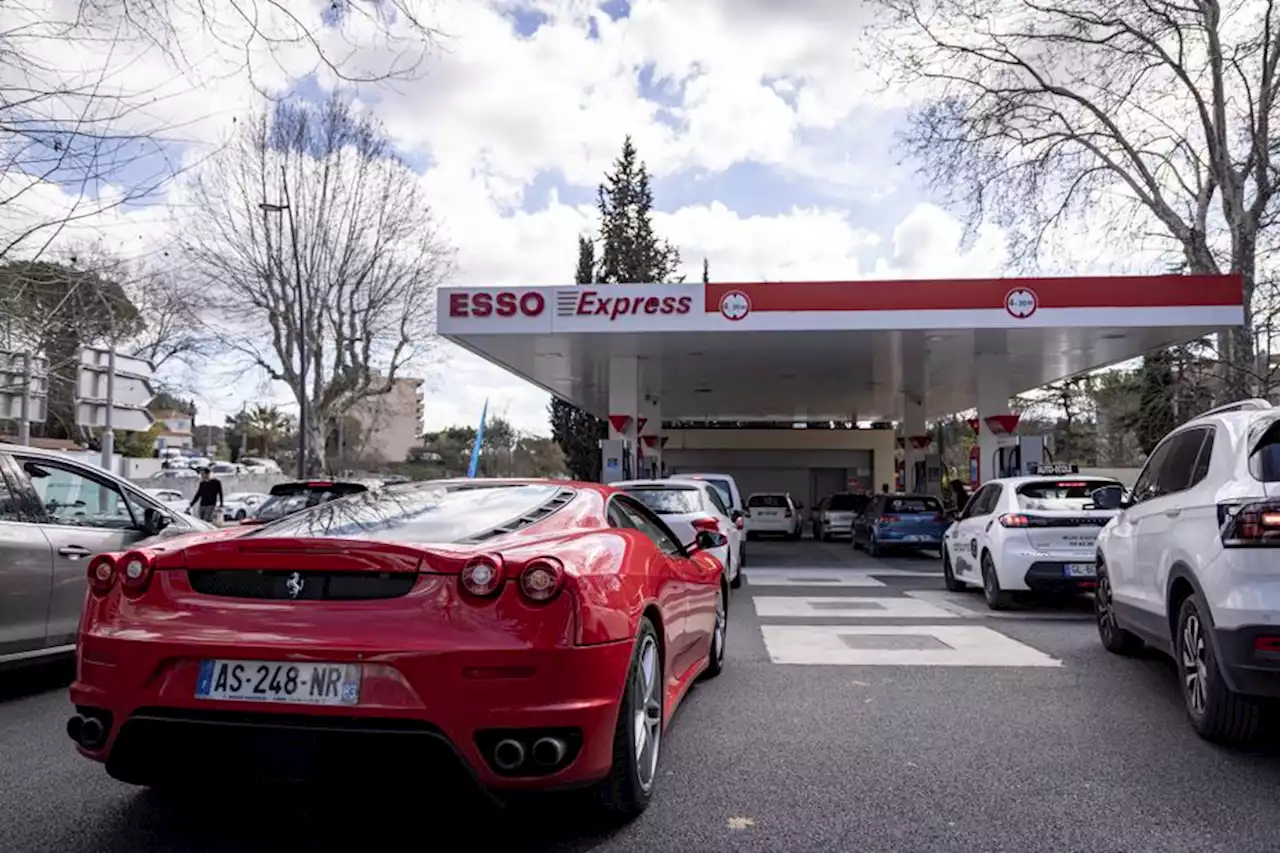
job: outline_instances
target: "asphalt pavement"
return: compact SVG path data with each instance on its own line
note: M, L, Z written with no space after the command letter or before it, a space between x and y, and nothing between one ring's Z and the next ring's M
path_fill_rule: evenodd
M480 804L447 806L416 794L414 777L351 779L351 791L319 801L284 790L162 795L117 783L75 753L62 730L68 712L66 666L0 679L0 850L18 853L340 850L662 851L804 853L808 851L1054 851L1225 851L1280 851L1280 747L1237 752L1204 743L1186 726L1172 664L1156 655L1124 660L1101 650L1086 602L1030 606L997 618L984 609L980 595L944 593L937 560L930 557L868 557L844 543L805 542L751 542L746 585L732 597L727 671L689 694L664 740L659 791L645 816L613 832L588 822L582 802L572 797L536 798L495 814Z

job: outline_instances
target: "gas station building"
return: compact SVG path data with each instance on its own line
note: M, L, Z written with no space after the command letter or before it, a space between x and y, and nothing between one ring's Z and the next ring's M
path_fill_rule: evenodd
M1017 420L1009 411L1009 398L1043 385L1193 340L1245 322L1238 276L1172 276L613 285L529 287L449 287L438 291L438 328L446 339L609 422L609 436L602 446L602 480L703 470L732 474L743 491L789 491L808 506L830 492L894 484L898 446L904 448L906 490L935 490L942 474L928 443L926 420L976 408L977 452L971 464L973 482L1028 469L1039 446L1025 443L1021 455L1010 447ZM897 429L663 428L715 421L877 423Z

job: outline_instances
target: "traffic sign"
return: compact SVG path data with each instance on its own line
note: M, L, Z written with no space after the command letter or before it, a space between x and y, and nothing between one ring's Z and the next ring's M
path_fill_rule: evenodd
M31 377L27 380L24 354L0 349L0 419L19 421L22 417L23 386L29 387L28 421L32 423L43 423L46 418L46 403L48 384L46 359L37 355L31 357Z
M114 378L108 390L108 380L111 369L112 354L109 349L100 347L83 347L81 353L77 390L77 423L83 427L106 427L109 398L111 402L111 428L120 430L145 431L153 425L154 419L146 407L155 394L151 384L154 367L146 360L116 353L114 357Z

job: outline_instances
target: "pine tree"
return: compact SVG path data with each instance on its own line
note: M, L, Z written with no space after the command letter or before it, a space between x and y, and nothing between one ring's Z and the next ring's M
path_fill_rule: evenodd
M678 271L680 260L678 251L666 241L657 238L652 225L653 196L647 167L639 158L629 135L625 140L622 152L598 189L598 209L601 219L601 252L597 283L660 283L672 280Z
M598 262L593 241L580 236L576 278L578 284L664 283L676 280L680 259L677 248L657 237L652 224L653 194L647 169L628 135L624 142L622 152L598 189L598 209L600 216L599 242L601 249ZM549 411L553 438L562 450L570 472L581 480L598 481L600 474L599 441L608 436L605 422L558 398L553 398ZM708 273L704 261L704 279Z
M562 451L568 471L577 479L585 481L599 481L601 456L598 442L607 437L606 422L557 397L552 397L549 409L552 438ZM596 271L593 241L585 237L580 237L577 269L575 279L579 285L595 283Z

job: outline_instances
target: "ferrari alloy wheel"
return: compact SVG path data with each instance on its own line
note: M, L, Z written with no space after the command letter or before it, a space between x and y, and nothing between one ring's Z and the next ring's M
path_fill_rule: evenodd
M1205 739L1230 744L1247 743L1258 734L1262 726L1262 708L1256 699L1233 692L1223 678L1209 633L1212 625L1197 595L1193 594L1182 601L1179 609L1176 634L1174 640L1184 702L1192 727Z
M651 621L646 617L641 619L636 642L618 714L614 738L613 760L609 776L602 783L599 790L600 801L606 812L619 820L627 820L640 814L648 807L654 787L662 734L665 685L661 650L658 641L658 635Z
M1112 589L1106 569L1100 558L1097 565L1097 586L1094 597L1094 607L1098 633L1104 648L1113 653L1123 655L1133 654L1141 648L1142 642L1137 636L1119 626L1115 615Z
M723 588L717 592L716 601L715 621L712 633L708 664L704 677L709 679L717 676L723 671L726 651L727 629L727 601Z

